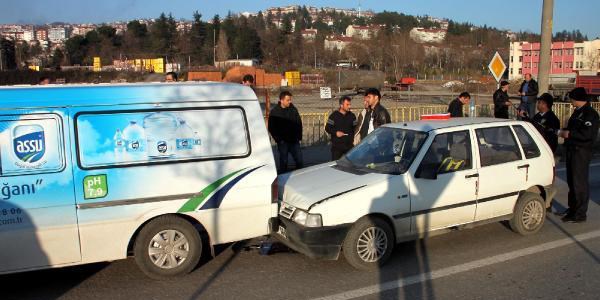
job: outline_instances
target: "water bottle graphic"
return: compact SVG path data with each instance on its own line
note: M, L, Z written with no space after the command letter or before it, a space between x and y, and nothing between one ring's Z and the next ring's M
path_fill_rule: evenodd
M201 143L201 139L199 134L196 130L194 133L194 148L193 150L194 154L198 155L200 152Z
M178 152L183 154L190 155L194 147L195 141L194 136L194 132L188 125L185 120L179 120L179 126L176 132L176 148Z
M120 129L117 129L114 136L113 141L114 139L114 147L115 151L120 152L124 152L126 147L124 137L123 139L123 134Z
M130 121L129 125L123 130L122 135L123 140L125 144L125 149L127 154L134 160L138 160L145 159L146 149L146 137L144 129L135 121Z
M167 158L175 156L175 136L178 126L177 118L173 114L162 112L155 112L157 113L152 113L146 116L143 121L143 126L145 130L148 147L148 156L151 158Z

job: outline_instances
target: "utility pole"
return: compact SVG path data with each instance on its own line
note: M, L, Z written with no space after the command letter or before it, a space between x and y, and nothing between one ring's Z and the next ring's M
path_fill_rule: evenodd
M213 27L213 66L217 67L216 66L216 35L216 31Z
M3 58L2 54L4 49L1 49L0 47L0 71L3 71Z
M538 74L539 92L540 94L548 92L549 84L549 78L551 63L551 56L552 34L554 0L543 0L543 6L541 28L540 64Z

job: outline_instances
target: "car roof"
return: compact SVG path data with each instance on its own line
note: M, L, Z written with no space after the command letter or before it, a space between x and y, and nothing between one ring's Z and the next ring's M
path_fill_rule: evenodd
M451 118L447 120L424 120L405 122L394 123L383 125L386 127L407 129L412 130L426 132L444 128L448 128L464 126L481 124L490 123L505 123L509 124L515 121L513 120L490 118L483 118L479 117L473 118L465 117L463 118Z
M256 100L257 98L253 90L249 87L240 84L211 82L193 83L187 82L183 83L151 83L117 84L69 85L57 85L6 87L0 87L0 109L30 108L41 107L58 107L104 105L155 103L164 103L190 101L200 102L246 100Z

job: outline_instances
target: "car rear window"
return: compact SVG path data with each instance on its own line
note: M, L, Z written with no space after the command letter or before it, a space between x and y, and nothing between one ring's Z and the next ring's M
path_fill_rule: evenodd
M524 127L520 125L514 125L513 128L522 147L526 158L529 159L539 157L541 153L537 145L534 140Z

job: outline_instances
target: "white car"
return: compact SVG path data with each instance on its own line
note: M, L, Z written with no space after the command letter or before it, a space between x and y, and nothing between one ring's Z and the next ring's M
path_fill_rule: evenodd
M483 118L457 118L443 121L419 121L386 125L376 130L339 160L281 175L279 179L280 210L278 218L270 220L272 235L291 248L312 258L337 259L341 251L348 262L356 268L368 270L377 268L387 261L396 243L490 222L508 220L513 230L523 235L534 234L544 225L546 211L556 192L554 187L555 163L552 151L532 124L518 121Z

